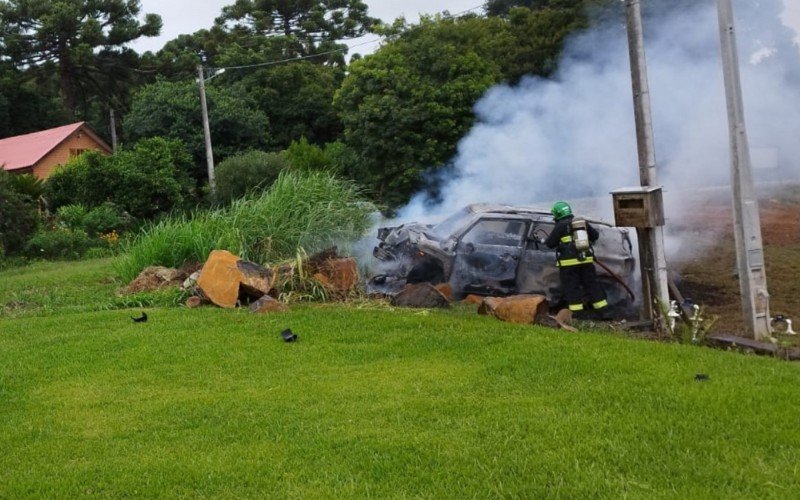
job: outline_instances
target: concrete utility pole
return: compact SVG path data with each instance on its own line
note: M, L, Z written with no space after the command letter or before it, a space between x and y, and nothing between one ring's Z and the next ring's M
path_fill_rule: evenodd
M639 163L640 183L643 187L657 187L656 163L649 90L646 64L640 0L625 0L627 28L630 59ZM663 229L659 227L637 229L643 292L643 317L652 320L659 315L656 303L660 302L667 308L669 303L668 277L664 247ZM657 208L663 213L663 206Z
M205 79L202 65L197 65L198 75L198 80L200 93L202 117L204 130L205 144L208 174L209 186L212 197L216 195L216 186L213 155L210 132L210 128L208 116L205 88Z
M112 144L112 152L115 153L117 152L117 137L116 128L115 113L112 108L110 111L110 125Z
M752 178L750 152L745 123L744 110L732 5L731 0L717 0L722 51L723 68L726 93L731 149L731 171L737 265L743 312L748 333L758 340L770 337L769 295L767 289L765 266L758 205Z

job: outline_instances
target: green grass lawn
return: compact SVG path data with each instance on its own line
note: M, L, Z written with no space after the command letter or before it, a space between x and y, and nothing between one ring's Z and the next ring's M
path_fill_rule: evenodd
M377 305L295 306L290 313L268 316L215 309L149 308L149 322L135 325L130 319L138 310L108 310L80 303L82 298L115 305L109 260L47 265L0 273L0 306L23 296L36 305L34 289L54 296L51 301L0 318L0 498L102 496L265 497L595 497L797 497L800 493L800 365L697 347L633 340L602 332L572 334L537 327L505 324L463 308L440 312L396 310ZM282 343L279 333L289 326L300 336L297 344ZM696 373L708 373L708 382L694 381Z

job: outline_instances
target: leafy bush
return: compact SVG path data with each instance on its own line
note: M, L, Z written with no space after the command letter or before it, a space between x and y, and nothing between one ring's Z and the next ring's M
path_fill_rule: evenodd
M90 236L94 237L118 231L123 231L129 227L132 221L130 216L120 210L117 206L110 202L106 202L99 206L88 210L81 204L64 205L57 210L57 220L61 225L74 230L80 229L84 231Z
M51 230L44 230L37 233L28 241L25 250L26 255L32 258L57 259L77 259L83 256L86 251L96 243L81 229L73 229L62 227L57 227Z
M347 166L356 162L355 154L353 150L343 143L338 141L329 143L322 148L316 145L309 143L304 137L301 140L292 142L284 153L292 168L296 170L304 170L308 171L321 170L326 170L338 174L345 171Z
M74 159L54 172L45 184L46 195L52 209L71 204L81 204L90 209L101 206L109 201L135 218L147 219L181 206L189 195L190 183L184 172L192 161L181 142L157 138L140 141L132 149L122 151L112 156L104 156L96 152L88 152Z
M83 221L88 211L84 205L80 204L71 204L69 205L65 205L58 208L56 214L57 219L67 227L71 229L81 229L83 226Z
M221 162L216 169L216 173L218 196L220 200L226 203L243 196L249 192L265 189L275 181L280 173L288 168L290 164L281 154L258 151L251 151L233 156Z
M4 254L12 254L23 249L28 238L35 233L39 225L40 219L34 202L27 196L19 193L12 188L12 175L0 169L0 247Z
M67 163L56 168L45 182L44 195L48 202L50 210L57 211L60 207L72 204L86 206L88 201L93 201L91 194L86 192L85 187L90 168L90 162L99 162L103 157L98 152L90 151L71 159Z
M82 228L91 236L97 236L114 232L126 230L132 222L130 216L126 213L122 211L114 204L109 201L87 212L82 221Z
M31 174L16 174L11 176L10 175L11 186L17 193L28 196L33 200L37 200L44 192L44 183L42 180Z
M312 252L334 244L339 244L360 237L369 226L373 206L364 202L359 191L352 183L338 179L327 172L300 173L284 171L268 190L262 193L234 201L230 207L209 211L200 211L190 216L173 216L145 228L125 250L126 257L117 263L117 271L124 280L130 281L144 268L151 265L178 267L189 261L204 262L213 249L224 249L255 262L267 263L294 256L300 247Z

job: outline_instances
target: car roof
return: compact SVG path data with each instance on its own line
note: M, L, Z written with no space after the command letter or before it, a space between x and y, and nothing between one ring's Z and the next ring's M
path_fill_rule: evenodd
M538 215L551 216L549 210L545 210L540 208L527 206L515 206L495 204L476 203L468 206L469 211L473 213L491 213L514 214L533 214Z
M518 215L533 215L546 218L552 221L552 215L550 211L540 207L526 206L524 205L516 206L497 204L477 203L468 205L467 209L474 214L495 214ZM599 219L589 217L585 217L586 220L592 223L613 227L613 224Z

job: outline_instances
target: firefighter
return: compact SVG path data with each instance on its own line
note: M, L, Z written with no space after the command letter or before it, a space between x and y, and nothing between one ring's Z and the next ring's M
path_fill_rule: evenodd
M553 230L544 242L547 247L556 249L556 257L562 289L570 311L574 314L584 310L584 299L587 295L594 310L604 319L608 319L608 304L604 290L598 281L594 265L594 256L592 245L599 237L598 231L587 222L582 219L576 219L573 215L570 205L562 200L553 205L551 212L554 217L556 224Z

